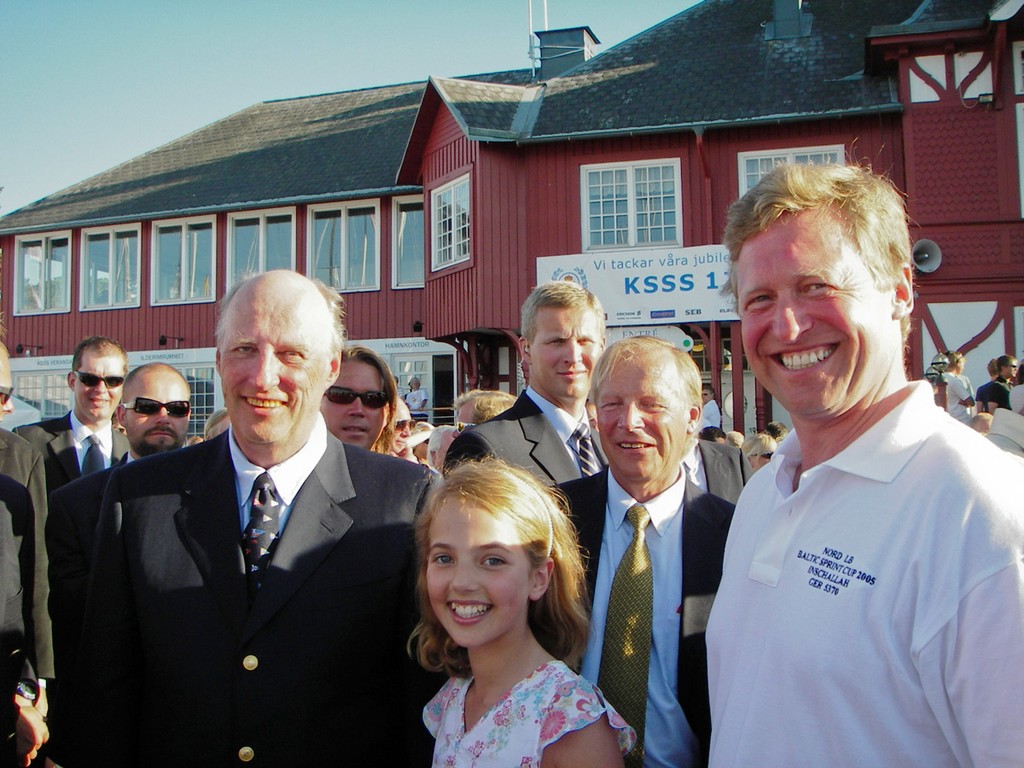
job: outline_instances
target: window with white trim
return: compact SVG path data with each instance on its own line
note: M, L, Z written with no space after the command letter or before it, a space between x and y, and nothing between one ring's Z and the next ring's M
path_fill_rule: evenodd
M739 192L741 196L755 186L762 177L766 175L776 166L787 163L800 164L832 164L844 162L845 150L842 145L831 145L829 146L809 147L738 153Z
M639 246L676 245L681 243L680 165L677 159L627 164L606 164L581 167L582 222L584 249L591 249Z
M1024 95L1024 41L1013 43L1012 50L1012 55L1015 91L1016 95Z
M214 366L200 366L196 367L185 367L180 369L189 384L190 392L191 413L187 433L189 437L203 434L207 419L215 412L215 381L216 375Z
M338 206L309 206L309 267L311 276L340 291L360 291L380 289L379 232L379 208L376 201L368 202L364 201Z
M199 219L154 222L151 277L151 300L154 305L213 301L215 297L215 217L206 217Z
M69 231L35 236L24 236L16 239L15 288L15 315L70 311L70 253L71 235Z
M393 245L392 288L422 287L424 283L424 208L422 195L412 197L400 197L393 200L393 226L392 241Z
M1024 103L1019 103L1015 104L1016 116L1017 147L1018 153L1018 179L1020 192L1021 208L1021 215L1024 219Z
M468 260L470 256L470 193L469 176L468 174L431 191L431 239L432 243L431 268L434 271Z
M71 406L71 390L67 387L67 373L17 373L12 376L17 397L40 412L40 418L45 419L63 416Z
M139 286L140 263L139 240L139 228L134 226L129 228L85 229L82 234L81 283L81 294L80 305L83 310L138 307L140 303Z
M237 213L229 215L228 248L228 267L231 286L248 275L261 273L277 269L295 269L294 209L264 211L257 213Z

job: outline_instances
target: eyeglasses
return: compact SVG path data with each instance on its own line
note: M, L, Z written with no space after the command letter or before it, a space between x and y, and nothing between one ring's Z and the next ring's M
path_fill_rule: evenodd
M114 389L120 387L124 382L124 376L109 376L103 377L90 373L79 371L73 372L86 387L95 387L102 381L108 389Z
M407 429L411 430L416 424L415 420L409 419L411 420L402 420L396 421L395 426L396 431L403 431Z
M177 418L182 418L187 417L190 413L191 407L189 401L175 401L164 403L148 398L138 397L132 403L122 404L126 409L133 410L138 414L148 416L157 414L161 409L165 409L170 417Z
M337 386L332 386L327 389L325 396L331 403L349 405L358 398L364 406L373 409L379 409L388 404L389 399L387 393L382 391L371 391L357 392L348 388Z
M0 386L0 406L7 405L14 392L14 387L4 387Z
M469 423L457 422L456 427L457 431L461 433L471 427L476 425L473 423Z

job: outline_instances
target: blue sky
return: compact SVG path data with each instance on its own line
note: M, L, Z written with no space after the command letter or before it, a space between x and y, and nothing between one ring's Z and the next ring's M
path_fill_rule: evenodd
M528 67L529 0L393 0L383 3L323 0L0 0L0 157L0 216L260 101L420 80L429 75L449 76ZM589 25L605 50L695 4L695 0L547 0L548 28ZM534 29L543 29L543 0L533 0Z

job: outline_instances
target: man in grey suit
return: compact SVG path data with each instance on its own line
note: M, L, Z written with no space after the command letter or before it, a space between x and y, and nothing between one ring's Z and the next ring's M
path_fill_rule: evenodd
M626 766L704 766L707 762L711 731L704 632L720 576L724 548L734 504L702 490L690 477L682 462L694 446L700 413L700 373L689 355L654 337L634 337L611 344L595 368L592 395L609 470L562 485L587 558L587 575L593 602L591 633L581 673L601 686L607 698L638 731L638 746L627 758ZM633 572L633 562L626 559L639 541L645 554L649 611L623 620L622 625L647 629L616 636L614 617L643 603L637 593L623 593L618 586L621 571ZM613 668L629 654L641 660L628 674L626 687ZM719 462L703 463L709 485L718 481ZM634 519L637 509L647 516Z
M10 431L0 428L0 475L4 475L25 490L26 513L12 519L18 561L20 568L20 586L24 590L23 607L23 627L26 640L34 650L35 671L39 679L46 680L54 677L51 623L47 607L48 594L47 559L44 537L47 502L43 458L28 442ZM14 410L11 398L14 391L7 347L0 341L0 418ZM46 687L41 687L34 703L44 716L47 710Z
M282 768L350 762L368 765L410 765L415 740L423 735L419 712L433 691L421 690L403 645L413 624L413 518L430 482L426 468L342 443L328 433L318 407L325 392L337 377L343 336L338 293L292 271L272 271L242 281L224 298L218 324L216 362L232 427L212 441L127 464L111 473L101 511L81 644L68 708L50 727L60 747L57 761L66 766L226 766L249 762Z
M446 465L451 466L463 460L495 456L531 472L544 483L553 484L577 478L600 469L603 464L601 449L590 435L586 406L593 367L603 351L605 340L604 312L597 297L574 282L548 282L535 287L522 306L521 339L524 368L528 368L529 386L512 407L493 419L463 432L451 445L446 456Z
M110 467L124 456L128 449L127 439L112 426L112 417L121 397L123 381L127 371L127 354L119 343L107 337L95 336L81 340L73 352L72 369L67 375L68 386L72 390L74 401L70 412L61 417L18 427L15 431L43 455L48 493L81 476Z

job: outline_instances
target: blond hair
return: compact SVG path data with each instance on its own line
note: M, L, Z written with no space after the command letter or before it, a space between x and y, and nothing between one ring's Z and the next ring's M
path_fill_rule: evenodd
M784 216L812 212L836 222L850 242L855 245L877 287L882 290L893 288L912 263L907 214L904 199L889 179L856 165L825 164L821 165L783 164L776 167L728 209L723 241L730 254L730 275L723 292L737 296L736 265L743 246L748 239L766 230ZM905 340L910 330L910 317L901 317L901 328Z
M557 490L543 485L529 473L495 458L464 462L452 469L430 495L415 527L418 558L417 596L421 618L409 641L409 650L425 669L463 677L471 674L468 652L452 640L431 607L426 582L431 524L444 503L453 501L511 522L517 530L532 568L539 568L549 556L554 564L549 584L543 596L528 605L528 622L533 635L546 651L572 667L577 667L587 644L589 627L584 566L576 532L566 512L566 502Z
M568 309L580 312L590 311L596 317L599 326L600 340L605 338L605 315L602 305L595 295L577 283L565 281L551 281L535 286L525 301L521 310L521 336L529 342L533 342L536 331L536 318L539 310L545 308Z

